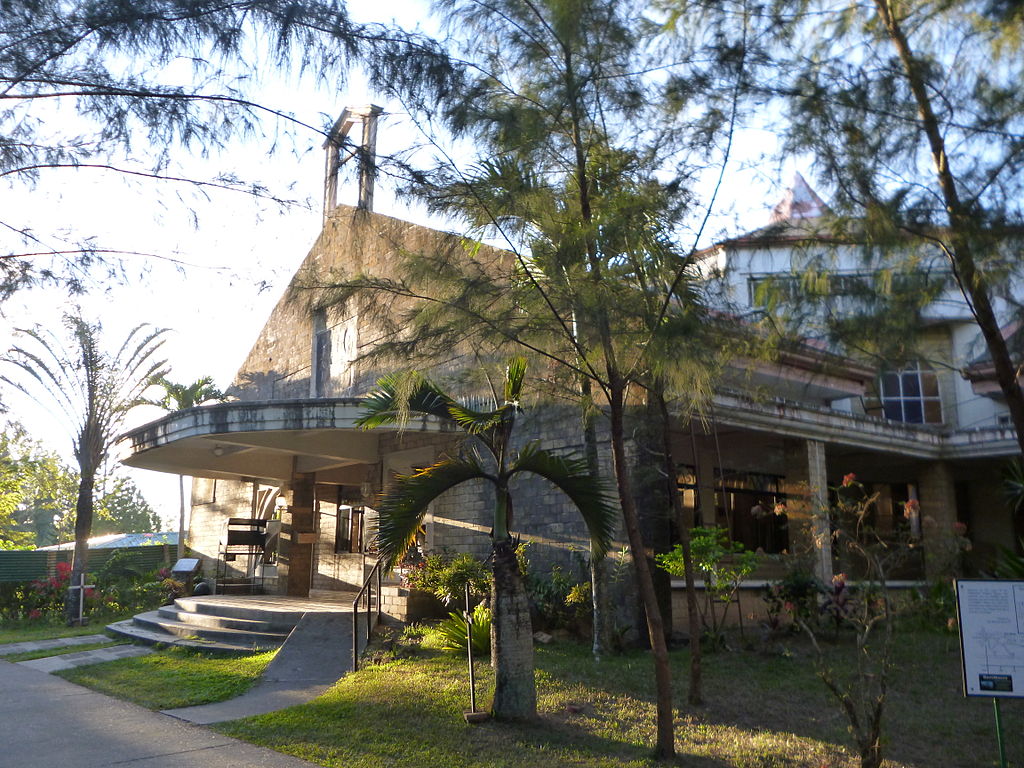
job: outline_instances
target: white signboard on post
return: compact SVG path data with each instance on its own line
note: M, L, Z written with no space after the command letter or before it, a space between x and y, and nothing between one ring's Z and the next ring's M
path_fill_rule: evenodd
M1002 580L965 579L955 582L960 635L965 696L1002 697L1024 697L1024 580Z

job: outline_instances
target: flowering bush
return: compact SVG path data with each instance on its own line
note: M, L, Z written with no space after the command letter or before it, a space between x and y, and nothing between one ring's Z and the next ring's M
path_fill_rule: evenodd
M767 628L773 632L783 628L782 615L788 613L790 621L789 627L793 629L799 627L799 623L813 620L819 613L819 598L822 593L822 586L812 573L802 568L792 568L782 580L767 585L764 597L768 615Z
M45 579L38 579L30 582L30 592L25 597L25 603L23 609L29 614L35 614L35 618L40 618L46 614L58 615L63 611L72 567L69 562L57 562L56 567L56 575Z

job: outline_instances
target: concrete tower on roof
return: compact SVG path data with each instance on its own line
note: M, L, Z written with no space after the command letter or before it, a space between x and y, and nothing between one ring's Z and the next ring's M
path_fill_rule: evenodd
M828 207L806 181L798 171L794 176L793 184L786 192L782 199L772 210L770 222L772 224L803 219L809 219L821 217L829 212Z

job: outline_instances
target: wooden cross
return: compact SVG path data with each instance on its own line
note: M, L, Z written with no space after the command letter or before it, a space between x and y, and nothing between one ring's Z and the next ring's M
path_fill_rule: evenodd
M89 585L85 584L85 573L79 575L79 585L70 585L69 590L79 590L78 603L78 608L77 625L83 626L84 602L85 597L84 590L94 588L96 585Z

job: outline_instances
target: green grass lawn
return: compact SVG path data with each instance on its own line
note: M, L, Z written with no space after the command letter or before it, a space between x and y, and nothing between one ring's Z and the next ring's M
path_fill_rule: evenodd
M325 695L300 707L216 726L221 732L329 766L349 768L417 768L435 764L453 767L646 766L654 735L653 687L649 657L640 652L595 663L584 646L560 644L537 648L540 721L533 725L465 725L461 714L468 706L468 676L464 660L426 647L411 657L368 667L343 679ZM672 653L678 706L677 734L678 764L702 768L850 768L857 765L843 719L812 670L807 646L798 639L787 643L787 653L721 652L704 657L706 705L694 708L686 705L687 651ZM961 698L958 647L955 637L926 634L902 636L886 715L885 750L891 768L917 768L993 766L998 763L990 701ZM1004 716L1012 762L1024 760L1024 708L1017 701L1005 701ZM486 703L492 682L487 666L480 665L480 699Z
M425 766L518 768L581 766L598 768L648 765L655 724L650 659L643 651L594 662L585 646L566 643L537 647L537 672L540 718L534 725L466 724L461 715L468 706L468 673L464 659L433 647L429 633L424 645L404 646L403 658L388 657L340 680L327 694L298 707L216 726L220 732L322 764L342 768L421 768ZM688 652L672 652L676 691L678 764L700 768L853 768L857 765L844 719L814 673L807 641L794 637L769 654L750 650L705 655L705 706L686 705ZM899 636L884 727L887 768L972 768L998 765L991 701L961 697L958 641L955 636L906 632ZM173 649L148 656L85 667L62 673L69 680L157 709L227 699L245 690L273 654L228 658ZM1024 702L1003 701L1003 717L1011 766L1024 764ZM486 664L478 665L478 700L486 706L494 680Z
M167 648L149 655L96 664L63 671L57 674L72 682L154 709L165 709L223 701L245 692L259 676L274 655L275 651L243 656L212 655L181 648Z

